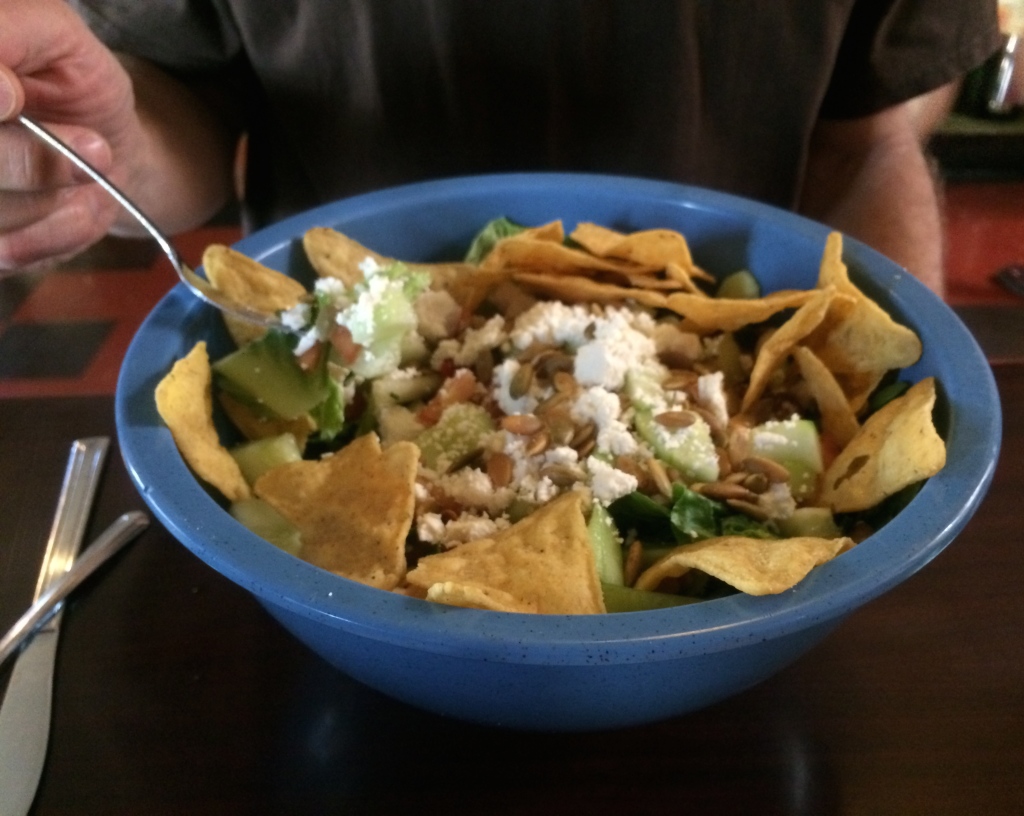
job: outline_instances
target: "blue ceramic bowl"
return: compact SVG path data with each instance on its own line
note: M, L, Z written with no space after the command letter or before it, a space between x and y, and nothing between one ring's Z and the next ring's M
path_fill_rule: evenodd
M847 614L915 573L952 541L978 506L991 479L1000 443L1000 407L991 371L977 345L954 313L906 272L861 244L847 239L844 252L856 282L923 339L924 355L905 377L936 376L941 387L937 422L948 444L948 464L894 521L861 545L816 570L793 590L767 597L736 596L667 610L599 616L534 616L451 608L380 591L330 574L274 548L240 526L188 471L154 408L153 390L173 362L204 338L215 356L229 347L217 315L179 285L162 300L141 327L124 360L115 407L123 458L146 502L171 533L211 567L251 592L279 622L323 658L363 683L413 705L458 718L523 729L580 730L611 728L658 720L702 707L756 684L787 665L828 634ZM416 184L342 200L294 217L242 240L236 247L272 267L301 276L308 274L299 238L309 226L333 226L386 255L411 260L456 259L482 223L501 214L523 223L594 221L625 230L656 227L676 228L687 236L698 264L716 273L751 268L767 290L814 286L827 227L751 201L670 183L593 175L526 174L464 178Z

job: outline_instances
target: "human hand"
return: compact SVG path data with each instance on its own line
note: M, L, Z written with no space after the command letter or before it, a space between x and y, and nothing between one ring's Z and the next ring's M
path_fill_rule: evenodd
M5 0L0 5L0 276L74 255L106 235L121 213L118 205L100 187L15 121L22 112L35 118L67 142L99 170L111 176L116 183L125 183L133 163L131 157L141 154L142 132L134 107L132 82L116 57L102 45L63 0Z

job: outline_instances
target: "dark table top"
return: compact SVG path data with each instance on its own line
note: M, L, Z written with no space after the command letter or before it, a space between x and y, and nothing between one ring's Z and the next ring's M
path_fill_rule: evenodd
M1024 812L1024 540L1019 513L1024 479L1024 365L1002 365L995 368L1004 403L1005 431L1001 461L987 498L960 538L918 574L856 613L800 661L753 689L702 711L658 724L607 733L527 734L468 725L415 710L361 686L320 660L281 629L248 594L206 567L156 523L77 592L65 614L58 655L49 753L33 814L432 813L517 814L705 812L775 814L1018 814ZM114 433L111 397L0 399L0 631L7 629L30 599L70 443L75 437ZM114 449L91 524L90 539L124 510L144 507Z

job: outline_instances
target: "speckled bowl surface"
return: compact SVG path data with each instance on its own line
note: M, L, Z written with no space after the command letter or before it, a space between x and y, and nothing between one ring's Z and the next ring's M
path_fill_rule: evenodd
M947 442L948 464L894 521L860 545L820 568L789 592L763 598L742 595L659 611L596 616L534 616L451 608L376 590L320 570L273 547L239 525L188 471L156 411L152 394L158 381L200 338L208 340L213 357L230 349L218 315L179 285L160 302L141 327L124 360L116 396L118 435L124 459L145 501L170 532L209 566L254 594L277 620L326 660L369 686L423 708L468 720L523 729L594 730L643 723L695 710L758 683L803 654L856 608L887 591L925 565L955 538L978 506L991 479L1000 443L1001 411L990 368L969 332L946 305L895 264L853 240L845 241L845 257L857 284L921 336L925 354L904 376L912 381L934 374L941 388L936 421ZM595 221L622 230L665 227L683 231L700 266L720 274L748 267L767 290L813 286L828 228L797 216L747 200L671 183L616 177L568 174L513 174L440 180L380 191L321 206L245 238L236 247L270 266L307 279L310 273L298 239L311 226L331 226L388 256L424 261L458 258L481 224L501 214L523 223Z

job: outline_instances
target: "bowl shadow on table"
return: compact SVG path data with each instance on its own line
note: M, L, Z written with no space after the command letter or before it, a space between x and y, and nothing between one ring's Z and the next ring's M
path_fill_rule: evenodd
M604 732L557 734L511 731L449 719L401 704L347 677L312 657L282 703L274 753L285 761L274 769L270 792L278 812L300 813L353 812L396 813L443 803L446 813L559 813L582 807L591 813L662 812L670 806L707 807L719 814L742 813L828 814L838 812L834 773L823 745L806 728L807 717L795 692L786 692L786 671L756 688L706 709L654 724Z

